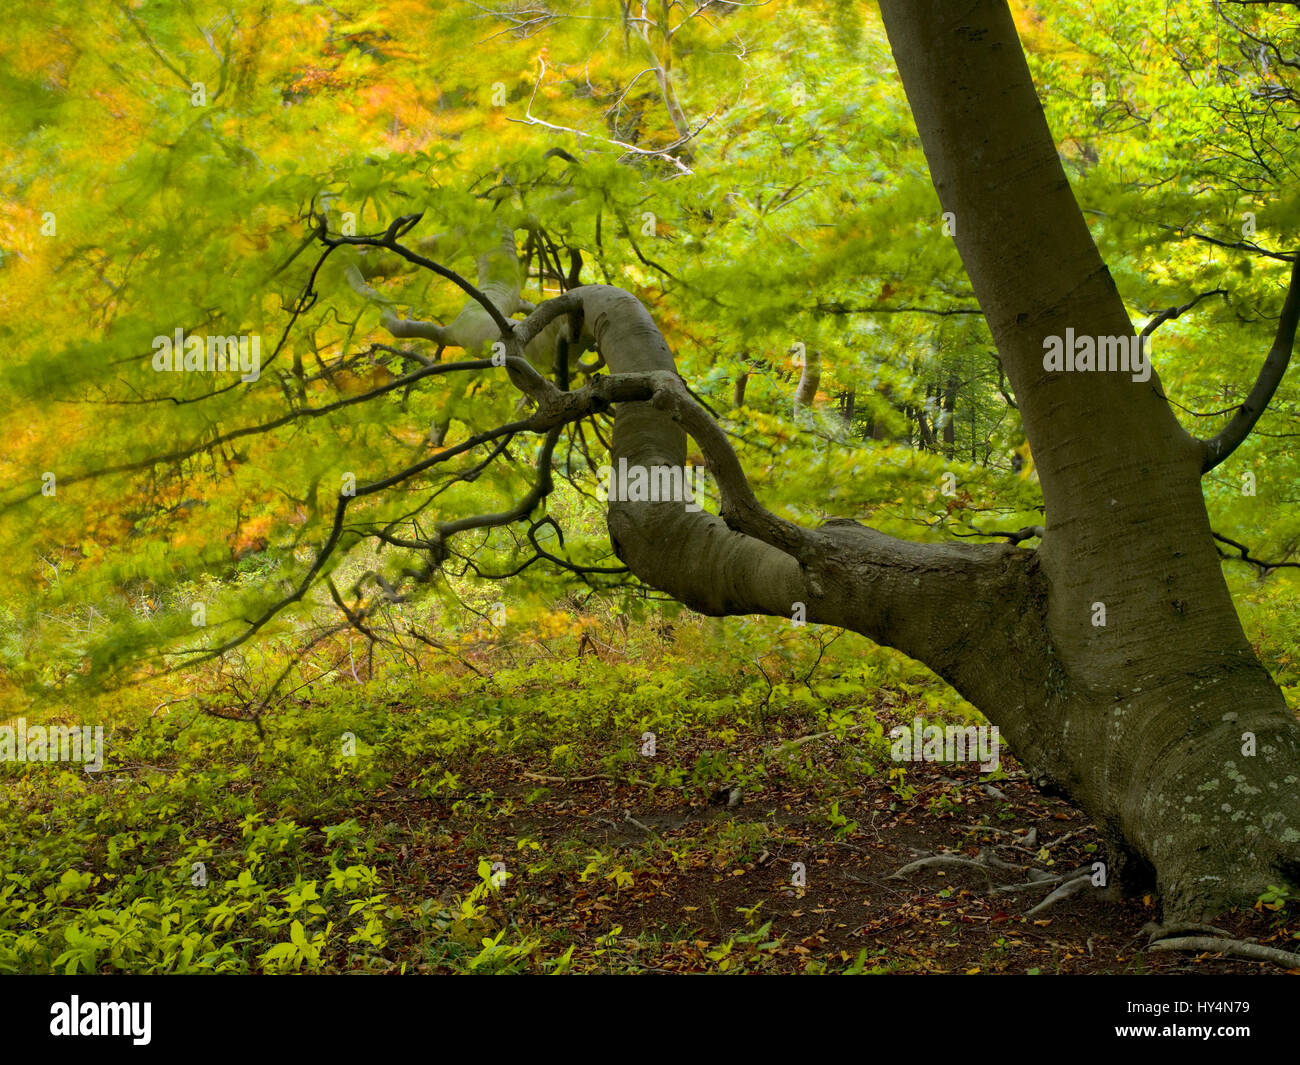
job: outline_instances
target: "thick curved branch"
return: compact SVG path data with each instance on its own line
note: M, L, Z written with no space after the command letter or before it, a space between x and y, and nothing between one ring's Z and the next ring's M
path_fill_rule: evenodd
M342 243L382 248L455 283L470 297L449 326L399 318L390 310L389 302L366 283L363 269L351 263L344 272L353 289L383 306L381 322L396 337L424 337L447 347L460 347L472 354L484 354L489 346L501 342L507 355L504 361L513 384L539 403L552 398L559 390L537 372L537 367L547 367L559 341L569 343L577 332L577 321L559 321L561 315L580 312L581 304L559 298L537 308L523 300L513 230L503 226L499 243L477 257L478 282L475 286L455 272L398 243L397 237L413 228L422 216L413 215L395 220L382 237L321 238L329 245ZM530 314L522 323L513 322L509 316L523 310Z
M392 301L383 296L367 283L359 267L350 263L345 269L345 275L354 290L368 300L381 305L381 323L390 334L400 339L429 339L441 345L448 344L446 328L435 323L401 318L391 308Z
M1242 444L1256 424L1278 387L1290 362L1297 328L1300 323L1300 257L1296 257L1292 267L1287 296L1283 306L1274 341L1251 391L1226 427L1205 443L1205 455L1201 473L1207 473L1225 460Z
M453 343L471 352L477 352L497 339L505 340L508 345L514 334L508 316L519 309L519 277L513 234L506 230L499 246L485 252L478 258L479 286L474 285L456 272L400 244L397 240L421 220L422 213L397 218L382 236L331 236L324 234L320 238L327 247L349 245L387 249L414 265L427 269L460 287L473 300L446 330L449 344Z
M326 563L345 536L379 535L348 527L345 514L352 499L384 492L459 454L522 432L546 435L534 489L509 511L446 522L410 545L430 551L429 570L448 558L447 539L460 532L524 521L551 488L551 456L562 427L601 412L615 412L611 459L618 464L679 473L678 485L686 484L687 435L695 439L717 483L721 504L718 517L682 500L610 500L607 519L615 552L637 578L707 615L763 613L850 628L920 659L968 693L989 684L1005 688L1003 673L985 670L989 655L969 653L973 643L986 647L1040 622L1035 615L1005 609L1010 602L1022 603L1034 578L1033 553L1007 545L919 544L895 539L849 521L832 521L814 531L769 512L757 500L726 434L677 373L673 355L643 304L622 289L600 285L578 286L514 323L506 315L521 309L513 235L479 259L480 287L397 242L419 219L406 215L377 237L322 238L327 245L358 244L382 247L457 284L471 299L442 339L480 349L496 337L505 342L510 381L537 404L530 416L475 436L338 499L332 527L297 587L222 646L191 651L209 659L245 641L326 574ZM613 372L573 391L560 390L530 365L524 350L548 333L594 349ZM393 388L445 368L435 363L408 375ZM458 368L487 368L482 359L460 363ZM378 538L397 544L390 526Z
M984 668L1000 638L1018 640L1042 621L1033 611L1015 612L1009 605L1034 601L1034 553L1008 545L927 544L899 540L849 521L831 521L817 529L806 529L769 512L758 503L724 431L691 396L676 372L673 356L646 309L629 292L592 284L573 289L567 296L583 301L584 338L595 346L614 373L608 382L652 381L656 386L650 401L623 401L616 409L610 462L649 469L684 467L688 433L703 453L722 497L719 516L672 501L610 500L607 521L616 554L641 580L705 615L763 614L845 627L920 659L966 692L999 689L1007 697L1005 672Z

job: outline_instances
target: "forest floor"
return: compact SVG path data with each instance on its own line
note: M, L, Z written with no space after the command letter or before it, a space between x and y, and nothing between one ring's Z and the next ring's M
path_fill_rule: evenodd
M988 785L974 764L919 763L909 767L904 802L896 782L881 773L842 791L828 820L824 781L769 786L753 801L720 788L707 802L613 780L593 769L559 777L512 760L488 758L459 778L469 794L491 790L508 811L495 816L451 802L424 800L400 787L376 798L372 815L392 825L439 825L438 854L398 843L391 874L419 865L423 892L437 886L451 899L483 857L511 871L482 931L509 923L592 959L606 958L602 971L799 973L808 972L1072 974L1097 973L1265 973L1284 969L1220 955L1145 950L1159 909L1151 897L1121 900L1090 882L1036 913L1031 912L1059 887L1058 874L1091 869L1105 855L1099 835L1077 808L1030 785L1014 763L1002 766L1009 778ZM1216 925L1238 937L1294 951L1300 921L1283 922L1262 911L1225 916ZM811 741L822 769L835 758L835 736ZM754 736L733 743L762 756L767 740ZM935 855L965 860L929 863L899 877L898 870ZM527 854L551 854L551 861L529 862ZM610 951L611 935L630 950Z
M1105 844L1078 809L1031 786L1004 743L999 768L984 773L975 762L894 762L889 735L895 725L983 720L934 678L853 638L818 638L786 629L678 623L676 634L647 635L597 659L568 634L512 660L499 648L446 663L338 679L277 701L253 728L244 705L147 692L45 716L47 721L108 715L105 768L92 776L73 766L0 765L0 972L637 973L1283 973L1277 965L1223 956L1150 950L1148 925L1160 918L1154 897L1121 899L1089 877L1073 893L1031 913L1065 880L1106 863ZM1215 923L1234 937L1295 952L1300 918L1293 899L1268 897Z

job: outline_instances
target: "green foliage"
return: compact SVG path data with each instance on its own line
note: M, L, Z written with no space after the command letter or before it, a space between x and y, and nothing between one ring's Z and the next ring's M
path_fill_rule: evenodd
M363 235L422 212L411 239L432 239L445 263L472 275L473 257L505 222L519 233L533 301L557 293L537 272L539 243L582 253L583 279L623 285L649 304L695 391L718 411L763 502L802 523L847 516L909 539L1023 527L1043 520L1032 460L983 319L974 310L876 14L849 5L773 3L684 18L670 36L652 17L611 35L621 7L599 0L525 31L465 5L376 4L359 17L278 2L250 13L217 6L123 9L106 33L61 1L23 16L0 50L11 161L2 176L8 349L0 375L7 422L38 427L0 460L0 537L22 578L0 590L0 695L120 685L247 635L250 620L283 611L258 637L297 635L339 615L322 581L333 578L350 602L422 571L428 560L401 546L377 550L368 533L408 523L413 502L443 522L512 505L536 479L536 452L519 447L464 482L429 476L354 501L334 552L296 598L323 551L343 477L374 483L429 449L430 426L450 417L447 444L510 420L518 399L485 379L446 375L351 403L417 364L379 324L377 298L403 316L449 322L465 294L427 271L380 270L367 300L347 283L355 247L319 258L309 244L319 212ZM1279 264L1234 247L1248 212L1254 245L1289 248L1300 209L1279 175L1295 169L1288 140L1262 135L1286 113L1249 104L1285 84L1286 69L1260 60L1251 34L1290 48L1295 28L1263 5L1239 13L1067 0L1016 12L1049 117L1104 254L1137 322L1213 287L1226 289L1154 334L1161 384L1180 410L1222 411L1254 376L1281 296ZM484 530L457 561L406 585L410 608L437 603L437 627L505 597L515 625L545 613L574 586L513 528ZM1270 418L1232 461L1206 479L1214 529L1270 558L1287 557L1300 537L1294 438ZM538 546L582 565L616 564L592 493L603 444L588 428L554 458L560 486L539 509ZM259 379L220 387L206 374L158 374L151 365L152 339L177 330L263 337ZM675 100L695 134L673 163L654 152L681 139L668 97L645 73L649 55L672 64ZM799 418L789 408L798 350L819 353L822 397ZM505 593L484 590L470 575L518 572ZM1296 405L1290 382L1273 402L1281 419ZM58 474L55 501L38 492L43 470ZM750 374L743 407L730 406L738 374ZM1221 423L1216 415L1187 420L1201 434Z
M540 652L529 662L485 676L390 672L364 686L340 682L277 708L264 722L264 735L181 704L153 715L142 702L120 708L102 773L51 764L0 763L0 871L0 972L557 972L622 965L627 947L615 929L597 954L574 955L574 944L516 918L513 899L532 877L558 873L614 897L638 889L639 857L521 837L500 874L481 852L454 894L420 892L426 875L397 861L395 849L410 848L434 866L456 859L436 819L401 831L384 802L393 789L488 825L527 807L531 799L465 788L460 771L487 758L513 760L565 773L605 772L698 802L722 786L743 786L748 802L758 802L771 775L844 786L860 780L861 757L878 758L883 728L865 703L883 676L918 693L934 682L855 637L838 642L818 659L816 645L787 649L782 669L765 676L753 667L757 623L723 622L739 639L713 642L714 622L681 624L671 650L613 663ZM744 867L778 844L774 824L722 821L707 846L721 870ZM763 971L778 940L764 923L710 948L709 957L720 972ZM805 746L792 758L781 738L816 731L837 734L838 758L827 763ZM769 679L792 693L803 676L819 700L772 699ZM838 838L851 835L855 827L831 800L828 810ZM659 741L653 760L638 755L635 740L649 730ZM760 724L768 738L758 748L737 739ZM765 622L770 646L778 646L782 625ZM354 755L343 753L347 733L356 738Z

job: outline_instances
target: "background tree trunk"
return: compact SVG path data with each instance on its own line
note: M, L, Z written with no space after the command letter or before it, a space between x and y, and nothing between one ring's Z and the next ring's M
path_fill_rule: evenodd
M943 428L943 451L945 456L950 459L954 457L956 436L956 421L955 416L958 381L955 375L950 375L947 381L943 395L943 409L945 416Z

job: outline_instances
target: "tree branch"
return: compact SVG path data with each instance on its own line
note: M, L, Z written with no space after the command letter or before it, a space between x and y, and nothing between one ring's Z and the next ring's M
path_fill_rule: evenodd
M1273 570L1279 568L1300 568L1300 562L1284 561L1271 562L1262 560L1252 556L1247 546L1217 533L1212 533L1215 540L1237 549L1239 553L1236 557L1219 550L1220 558L1242 561L1254 566L1260 571L1260 575L1264 576Z
M1293 262L1287 295L1281 313L1275 338L1251 392L1226 427L1204 444L1206 450L1201 473L1207 473L1228 458L1244 441L1252 430L1273 396L1285 373L1291 358L1297 327L1300 322L1300 256Z
M1178 318L1184 313L1196 306L1200 301L1212 295L1229 295L1226 289L1214 289L1201 293L1184 305L1172 307L1160 312L1151 319L1138 335L1142 337L1148 337L1160 325L1169 320Z

